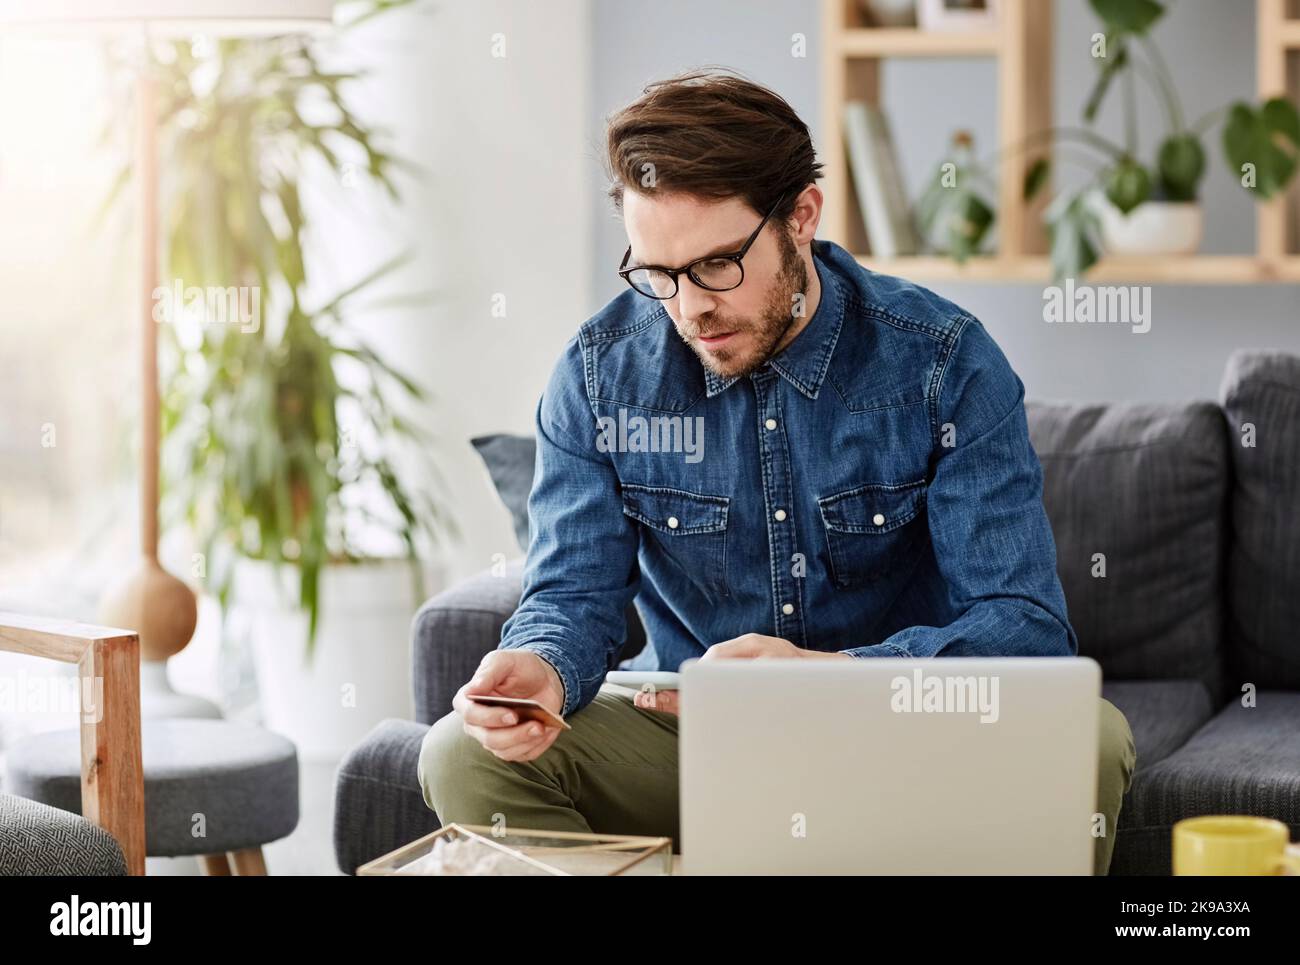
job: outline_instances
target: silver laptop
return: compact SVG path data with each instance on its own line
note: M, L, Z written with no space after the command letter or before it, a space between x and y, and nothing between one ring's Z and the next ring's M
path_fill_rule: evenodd
M825 660L781 659L686 661L681 682L680 775L682 869L689 874L1092 874L1097 785L1100 667L1091 659L1037 657Z

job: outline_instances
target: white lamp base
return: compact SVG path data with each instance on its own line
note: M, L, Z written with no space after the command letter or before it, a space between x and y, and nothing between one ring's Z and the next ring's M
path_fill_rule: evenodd
M143 719L170 718L202 718L221 719L224 715L215 703L203 697L178 693L172 687L168 679L166 661L142 660L140 664L141 672L141 715Z

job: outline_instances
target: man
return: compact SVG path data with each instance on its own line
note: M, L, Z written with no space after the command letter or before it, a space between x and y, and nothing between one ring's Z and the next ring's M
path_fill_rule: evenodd
M1041 500L1042 470L1029 441L1020 380L978 320L923 287L863 270L843 248L814 239L821 212L820 170L806 126L779 95L727 73L698 72L655 84L608 122L608 157L614 205L621 210L630 244L619 271L630 287L583 325L562 354L536 411L537 465L529 504L532 532L521 603L491 652L426 738L418 767L426 801L443 821L678 837L677 693L637 694L602 685L625 640L625 606L634 596L649 642L630 668L676 670L684 660L784 657L843 661L878 657L1072 655L1078 648L1055 567L1055 544ZM1119 806L1135 764L1132 736L1121 712L1102 701L1096 871L1108 870ZM569 732L471 702L468 693L532 698L570 719Z

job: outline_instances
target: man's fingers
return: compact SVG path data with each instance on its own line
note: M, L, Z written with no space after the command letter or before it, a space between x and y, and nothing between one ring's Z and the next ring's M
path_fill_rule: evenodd
M503 749L489 749L494 755L503 760L515 762L523 762L534 759L546 750L559 734L559 728L546 728L540 736Z
M493 751L505 750L516 745L532 741L541 736L541 732L534 729L542 726L536 722L525 721L517 725L506 727L485 727L468 723L464 725L465 732L476 739L486 748Z
M742 658L748 656L750 651L750 644L742 638L738 638L713 645L707 649L700 659L705 660L715 659Z
M485 725L491 722L482 716L481 711L488 709L486 705L480 704L469 699L469 694L474 692L471 688L471 684L467 682L456 693L453 698L452 707L464 718L475 724ZM504 708L493 708L493 712L507 710Z
M508 683L517 666L520 655L518 651L508 651L494 650L485 654L474 674L464 687L467 693L506 693L502 689L503 685Z
M660 691L639 691L634 698L634 704L639 708L677 714L680 706L680 696L678 690L662 690Z
M467 693L488 693L494 690L499 682L499 678L504 677L503 668L500 662L492 653L484 658L479 667L466 685Z
M747 659L765 656L781 656L794 647L789 642L779 638L775 638L753 633L749 633L742 636L718 643L708 648L702 656L701 660L716 659Z
M511 726L518 724L520 720L517 712L509 708L497 707L481 704L466 697L461 715L464 721L468 724L488 728L499 728Z
M535 759L549 747L559 735L559 728L549 728L539 737L534 741L500 752L492 751L498 758L511 762L525 762Z
M476 739L486 748L494 752L507 750L517 745L531 742L544 735L545 729L541 723L534 721L525 721L512 727L486 727L465 723L464 728L465 732Z
M518 712L510 708L494 708L469 700L469 695L487 695L508 696L501 688L510 676L509 660L501 657L494 651L485 656L478 670L456 693L451 706L469 723L482 726L500 726L518 723Z

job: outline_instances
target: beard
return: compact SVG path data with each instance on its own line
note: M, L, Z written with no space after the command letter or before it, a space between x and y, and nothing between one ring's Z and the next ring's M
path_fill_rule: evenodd
M794 294L807 292L808 280L807 268L788 233L783 231L777 235L781 263L764 306L756 319L749 321L728 318L715 312L698 318L688 326L678 326L678 333L697 355L704 366L723 379L748 375L773 356L785 335L795 323ZM696 342L698 336L724 332L748 335L747 345L732 348L728 343L708 351ZM734 337L727 342L740 341Z

